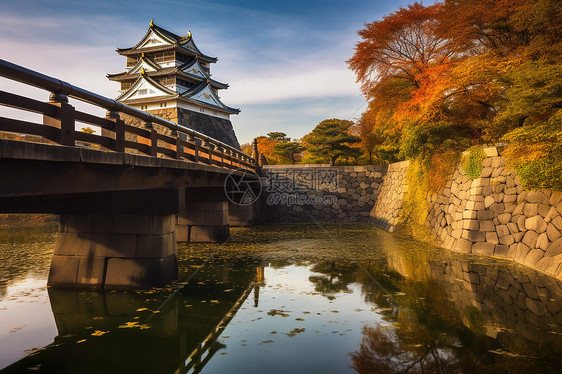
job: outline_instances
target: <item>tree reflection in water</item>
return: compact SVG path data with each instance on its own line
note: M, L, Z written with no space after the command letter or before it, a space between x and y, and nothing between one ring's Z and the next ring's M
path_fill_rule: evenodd
M340 292L345 292L349 291L348 286L355 281L355 273L357 269L357 265L352 263L332 261L323 261L312 265L311 272L322 274L320 275L310 275L309 280L314 286L315 290L331 300L335 299L334 295Z
M519 315L530 316L530 311L518 308L512 301L506 302L499 287L505 287L498 277L489 275L513 273L514 278L505 284L517 285L515 279L532 281L540 285L540 293L551 295L552 309L557 310L559 288L554 280L551 286L548 276L541 280L539 276L515 267L491 267L444 256L438 260L400 253L388 256L387 263L371 263L363 267L367 272L357 271L356 279L360 284L366 301L374 304L385 323L362 327L362 339L359 349L350 353L352 368L359 373L560 373L562 346L553 317L549 315L536 319L537 323L532 323L533 318L519 319ZM494 317L496 310L512 311L502 318ZM534 289L526 282L521 292ZM527 295L522 294L516 298L526 300ZM520 330L522 335L513 331Z

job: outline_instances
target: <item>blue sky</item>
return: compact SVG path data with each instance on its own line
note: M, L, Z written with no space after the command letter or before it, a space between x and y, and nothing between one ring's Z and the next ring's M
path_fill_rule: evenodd
M366 106L354 76L344 62L351 57L358 38L356 33L364 24L378 19L411 2L394 0L302 1L214 1L192 0L128 1L26 0L13 1L0 0L0 58L31 68L108 97L117 97L118 84L105 79L106 74L124 71L125 58L116 54L115 49L133 46L145 33L152 17L158 25L183 36L189 29L202 52L220 58L212 67L213 78L230 84L230 89L221 92L221 98L227 105L241 109L241 113L231 119L241 144L249 141L254 137L272 131L283 131L293 138L299 138L312 130L317 123L326 118L356 119ZM2 79L0 85L17 90L23 89ZM33 93L37 98L47 99L44 93Z

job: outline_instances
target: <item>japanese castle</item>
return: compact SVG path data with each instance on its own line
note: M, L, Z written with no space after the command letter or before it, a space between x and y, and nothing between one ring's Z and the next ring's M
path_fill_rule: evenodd
M127 58L125 72L107 75L108 79L119 82L121 86L120 93L116 100L203 133L237 148L239 144L234 133L229 115L240 113L239 109L231 108L222 102L218 94L219 90L228 89L228 84L217 81L211 78L210 66L219 59L203 54L196 45L190 31L187 35L179 36L157 25L151 20L146 35L132 48L117 49L117 53Z

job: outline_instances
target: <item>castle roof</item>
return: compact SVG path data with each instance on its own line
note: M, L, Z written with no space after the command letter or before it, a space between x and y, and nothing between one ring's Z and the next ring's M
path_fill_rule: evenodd
M192 37L191 32L184 36L180 36L169 31L157 25L151 20L149 27L144 37L135 46L128 48L118 48L117 51L120 55L129 56L136 56L148 52L155 52L169 50L175 50L179 52L196 58L206 62L213 63L219 60L218 58L209 56L202 53L196 45Z
M163 68L155 62L149 57L142 55L141 56L135 65L128 71L115 74L107 74L107 78L114 81L123 81L136 80L139 76L141 71L144 71L147 75L152 77L168 75L175 75L194 83L199 83L203 81L208 81L211 86L216 89L225 89L229 87L229 85L210 78L209 76L201 66L198 60L194 59L179 66Z
M238 114L240 110L226 106L215 93L211 88L210 82L206 80L189 89L181 93L170 89L161 84L156 81L143 71L139 75L137 79L126 92L122 93L116 100L121 101L129 105L134 104L176 99L197 104L230 114Z

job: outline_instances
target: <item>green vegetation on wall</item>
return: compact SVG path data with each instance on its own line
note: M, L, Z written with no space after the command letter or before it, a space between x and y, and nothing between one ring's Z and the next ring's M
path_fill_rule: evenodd
M474 146L469 148L466 155L463 158L463 167L466 174L473 180L479 178L481 174L483 168L482 163L487 157L482 147L483 146Z

